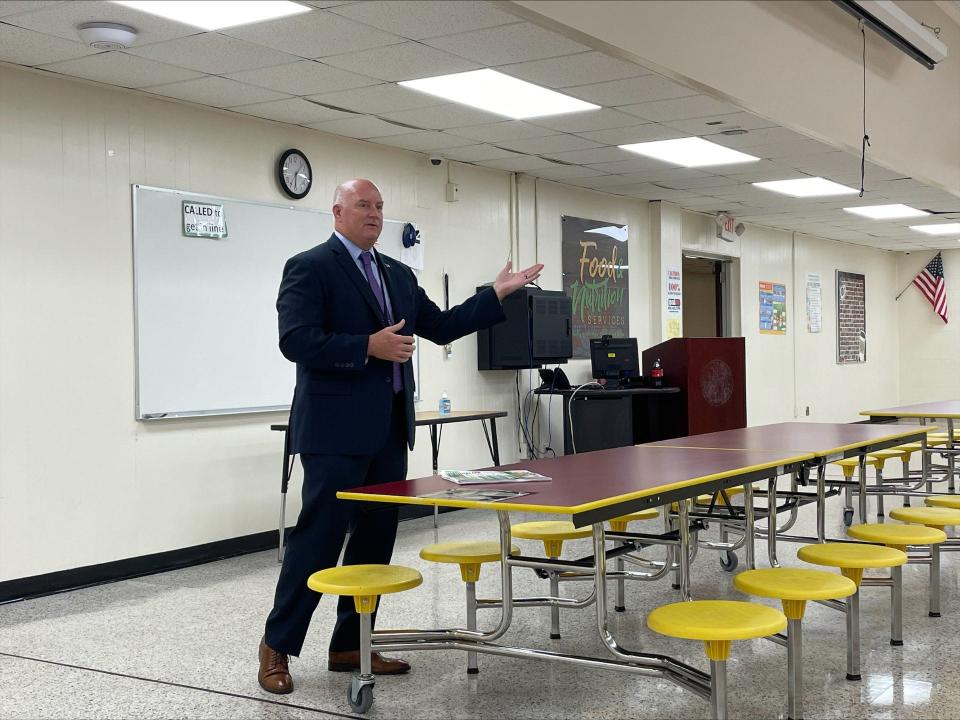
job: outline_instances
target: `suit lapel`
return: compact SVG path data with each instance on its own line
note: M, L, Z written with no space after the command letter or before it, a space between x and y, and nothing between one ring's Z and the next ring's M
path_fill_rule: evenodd
M376 251L376 258L390 303L394 322L398 322L400 318L408 317L407 309L404 304L404 298L399 286L400 281L393 261L387 258L380 253Z
M336 235L332 235L329 244L345 274L363 297L382 325L386 327L386 320L378 302L368 282L340 240Z

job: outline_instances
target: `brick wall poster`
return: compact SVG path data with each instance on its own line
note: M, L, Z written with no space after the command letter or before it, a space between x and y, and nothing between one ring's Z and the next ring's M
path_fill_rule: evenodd
M866 362L865 283L865 276L857 273L851 273L838 270L836 279L837 291L838 363L842 364Z
M572 299L572 334L574 358L589 358L589 339L607 335L623 339L629 335L629 284L627 247L628 227L624 225L569 216L562 216L562 266L563 290Z

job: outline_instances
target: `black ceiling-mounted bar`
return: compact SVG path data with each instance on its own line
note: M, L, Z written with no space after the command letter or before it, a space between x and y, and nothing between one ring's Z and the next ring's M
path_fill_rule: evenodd
M936 64L933 59L924 53L918 48L865 10L852 0L832 0L835 4L854 17L864 22L865 26L877 33L912 58L929 69L934 69Z

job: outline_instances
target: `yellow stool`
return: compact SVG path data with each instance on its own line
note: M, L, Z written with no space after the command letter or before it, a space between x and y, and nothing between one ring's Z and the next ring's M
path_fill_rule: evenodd
M802 719L803 678L802 661L802 621L807 600L836 600L848 597L856 592L856 584L848 578L824 571L800 568L770 568L749 570L734 576L734 586L742 592L756 596L780 599L788 621L787 630L788 718L798 720Z
M513 525L511 529L512 537L524 539L542 540L547 558L558 559L562 553L563 541L568 540L586 538L592 535L592 527L576 528L571 521L533 521ZM560 639L559 622L559 605L551 605L551 639ZM551 569L549 573L551 597L559 599L559 570Z
M960 525L960 509L942 506L930 506L926 507L913 507L896 509L891 511L891 517L908 523L914 523L942 529L949 526Z
M461 575L466 587L466 607L467 629L473 631L477 630L477 619L476 582L478 581L482 563L501 562L501 551L499 543L495 541L456 541L430 545L420 550L420 557L425 560L440 563L459 564ZM467 652L467 674L478 674L477 652ZM510 551L511 555L520 555L520 550L515 546L511 546Z
M797 557L802 561L818 565L838 568L843 575L853 581L858 589L845 603L843 608L846 616L847 644L847 680L860 680L860 638L859 615L860 588L863 581L863 573L865 568L894 568L907 563L906 552L892 548L858 543L832 543L806 545L798 550ZM899 573L891 573L891 577L882 579L871 578L870 585L891 586L892 598L892 629L903 627L898 613L901 607L902 587ZM890 644L902 644L902 637L893 631Z
M787 627L787 619L782 612L770 607L743 601L706 600L674 603L656 608L647 616L647 624L650 629L665 636L692 640L702 640L711 666L711 715L714 719L723 720L727 717L726 676L726 662L729 656L731 641L759 638L779 633Z
M370 708L373 698L374 677L371 671L371 615L376 609L379 595L400 592L417 587L422 583L422 575L412 568L392 565L367 564L332 567L315 572L307 580L308 587L315 592L344 596L353 596L356 611L360 620L360 673L352 677L347 693L348 703L353 711L362 714Z
M960 495L944 495L940 496L928 497L924 500L926 505L932 507L941 507L960 510Z
M655 508L649 508L609 520L611 532L618 533L626 532L628 523L632 521L654 519L660 516L659 510ZM625 571L625 564L623 558L618 556L615 561L616 570L621 576L617 578L616 589L615 612L625 612L625 582L622 575Z
M865 524L855 525L847 529L848 535L860 541L882 544L906 552L908 546L925 546L929 548L929 556L913 558L908 557L908 564L912 561L930 564L928 609L929 617L940 617L940 553L939 544L947 540L946 534L939 529L918 525L889 523L891 524ZM892 573L901 575L902 567L892 568ZM893 637L902 636L902 630L893 632ZM893 618L902 617L902 612L894 612Z

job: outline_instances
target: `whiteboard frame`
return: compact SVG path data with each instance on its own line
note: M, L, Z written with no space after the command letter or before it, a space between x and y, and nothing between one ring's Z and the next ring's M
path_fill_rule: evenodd
M140 399L140 340L137 273L137 240L138 214L137 191L144 190L198 198L314 213L333 217L331 212L283 203L274 203L221 196L133 183L131 187L132 207L132 226L131 231L133 304L135 380L135 419L141 421L152 421L178 418L257 414L279 412L289 412L291 405L287 404L271 406L219 409L209 409L193 411L174 411L163 413L142 413ZM414 403L421 401L420 366L420 348L418 342L415 351L413 371L415 384ZM384 222L393 222L402 224L406 221L384 218ZM419 272L411 268L416 276Z

